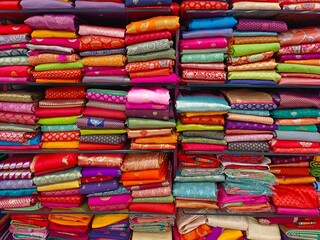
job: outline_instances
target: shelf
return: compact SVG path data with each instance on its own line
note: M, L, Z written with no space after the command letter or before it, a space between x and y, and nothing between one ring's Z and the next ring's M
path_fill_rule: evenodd
M233 155L255 155L274 156L315 156L320 155L320 153L318 154L312 153L308 154L304 153L283 153L265 152L254 152L236 151L195 151L183 151L187 154L203 155L205 154L220 155L224 154Z
M187 84L183 85L180 85L179 89L186 90L196 88L242 88L251 88L278 89L285 89L289 88L294 89L298 88L299 89L320 89L320 85L318 86L311 86L291 85L259 85L241 84Z
M76 211L68 212L70 211L62 211L51 213L52 212L38 210L34 211L29 211L9 210L1 210L0 212L4 214L39 214L43 215L54 214L91 214L95 215L110 214L132 214L151 215L149 214L156 215L170 215L172 214L160 213L140 212L130 211L126 212L116 211L88 211L84 212ZM171 215L174 216L176 215Z
M292 217L304 217L308 218L309 217L316 218L320 218L320 215L300 215L286 214L268 213L262 213L264 212L258 213L231 213L223 211L213 212L206 212L208 213L201 212L197 212L191 211L193 212L188 211L188 209L183 209L184 214L189 215L206 215L225 216L238 216L257 217L269 217L267 218L273 217L280 218L278 217L283 217L287 218Z

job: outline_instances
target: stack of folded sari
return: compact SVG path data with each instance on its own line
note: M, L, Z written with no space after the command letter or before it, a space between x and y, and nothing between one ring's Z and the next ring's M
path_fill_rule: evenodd
M225 55L228 50L228 45L227 38L232 38L232 28L238 22L232 17L215 17L217 18L193 19L188 23L187 31L182 31L182 40L180 40L181 63L180 65L182 73L181 75L184 83L203 83L218 84L225 83L226 77L225 65L224 63Z
M317 178L318 180L320 176L320 158L319 156L315 156L313 160L310 163L311 170L310 171L311 175ZM318 191L320 190L318 189L317 189Z
M32 73L34 79L38 82L42 82L46 83L50 82L57 83L69 83L80 82L82 77L83 67L82 63L78 54L74 53L79 49L79 40L76 33L75 16L66 14L63 15L50 14L42 16L32 16L25 20L25 23L33 29L32 38L27 46L30 50L29 53L29 64L36 67Z
M271 162L269 158L267 158L262 155L219 155L218 158L224 167L224 173L226 176L226 181L219 186L218 199L220 208L225 210L228 212L272 212L272 207L269 196L273 195L272 187L276 182L276 178L269 170L268 164Z
M63 239L67 239L88 240L89 238L91 222L93 215L89 214L77 214L71 213L74 212L85 212L88 210L85 205L79 206L81 207L70 209L56 209L52 210L48 217L49 221L49 227L48 231L49 233L48 240ZM64 212L63 214L59 214L54 212ZM66 212L71 212L70 214Z
M85 102L85 87L54 87L46 89L45 96L45 100L39 102L39 108L37 108L36 113L37 117L40 118L39 123L41 125L43 134L41 139L42 143L42 148L46 148L57 149L61 148L63 149L78 148L80 133L74 124L77 118L81 116Z
M24 9L66 9L74 8L74 0L62 0L64 1L56 0L48 0L44 1L40 0L21 0L20 4L23 10Z
M319 124L319 119L320 113L319 106L320 108L319 101L320 99L317 91L310 91L306 94L299 91L291 91L283 90L278 92L279 97L277 99L279 105L277 110L272 111L272 116L278 125L278 130L275 131L275 137L271 142L272 151L279 153L319 153L320 134L317 129L316 125Z
M130 191L128 190L119 183L119 178L121 174L120 166L121 166L123 159L123 154L81 154L78 158L78 165L83 166L82 171L82 176L81 180L82 184L80 188L80 193L87 195L88 203L90 210L99 211L121 210L128 209L131 200Z
M85 199L85 196L81 195L79 191L81 175L81 167L77 167L77 154L62 154L57 153L53 154L39 154L34 157L30 167L32 172L35 176L32 180L37 187L37 191L39 192L38 198L42 206L53 208L70 208L80 206Z
M10 214L11 221L9 229L15 239L46 239L48 232L47 227L48 229L49 222L48 218L48 214L21 214L16 213L14 214ZM50 210L47 208L41 209L42 212L46 212L49 213Z
M29 77L31 69L28 65L27 48L27 44L29 40L29 36L32 31L30 27L24 24L10 24L6 25L0 25L0 82L26 82L30 80L30 77Z
M224 122L225 123L223 114L227 113L230 108L221 93L183 93L178 96L176 103L176 109L180 116L177 125L177 131L182 133L179 139L183 150L188 151L223 151L227 149L226 143L223 139Z
M83 58L82 60L85 67L85 75L82 82L109 82L120 83L118 84L129 82L124 66L126 61L125 54L125 43L124 39L125 33L125 28L117 28L86 25L80 25L78 32L80 36L80 54Z
M123 0L98 0L100 1L94 0L75 0L75 8L78 9L112 9L119 14L122 12L119 10L125 10L125 5L123 4ZM112 12L111 10L110 15ZM97 16L95 15L94 15L95 17Z
M126 96L127 92L125 91L101 89L88 89L86 93L86 97L89 101L81 117L77 119L76 123L80 129L81 135L79 149L120 149L124 147L126 140L125 119L126 121L125 110Z
M173 73L174 61L176 57L172 39L179 27L179 17L175 16L160 16L137 22L133 22L126 26L126 39L128 64L125 69L129 72L132 83L176 83L180 80L177 75Z
M277 69L281 76L280 84L293 85L318 85L320 80L320 49L319 51L320 43L320 36L319 38L320 28L318 27L308 27L306 28L291 29L283 33L279 34L280 42L281 47L277 55L280 59Z
M178 136L173 130L175 128L176 124L174 117L173 108L172 104L170 104L170 97L169 90L162 87L152 87L146 88L138 87L134 87L128 92L126 106L126 115L128 119L127 123L128 127L128 137L132 139L131 144L131 149L149 149L153 150L158 149L175 149Z
M31 155L14 155L10 157L1 161L0 164L0 209L22 209L30 207L36 209L40 206L37 203L38 201L36 196L37 192L32 180L32 174L30 170L30 166L32 162L33 156Z
M223 91L231 107L228 114L226 124L226 134L225 139L228 143L228 151L242 151L265 152L269 151L269 142L273 137L272 131L277 129L277 125L274 124L274 121L270 114L269 110L276 109L277 107L272 97L269 93L265 92L247 89L234 89Z
M279 226L281 231L281 235L283 240L307 239L311 239L314 240L319 238L320 237L319 232L320 225L319 218L315 217L313 218L307 217L309 218L298 218L297 220L291 221L282 222Z
M280 49L279 39L276 34L279 32L283 32L287 30L287 26L285 22L281 21L250 19L240 19L233 34L234 36L229 51L228 83L231 84L268 84L273 85L279 82L280 76L275 70L277 65L272 57L274 53Z
M278 0L231 0L233 10L281 10L281 8Z
M280 5L283 11L284 10L303 11L319 11L320 7L320 1L318 0L279 0Z
M129 215L125 213L121 214L117 214L111 215L113 214L103 215L95 215L92 222L92 230L90 234L90 239L99 239L103 238L108 239L129 240L130 239L131 231L129 227L129 218L128 220Z
M270 172L274 174L277 178L277 182L281 185L306 184L316 183L316 178L310 174L310 170L309 163L312 157L306 156L300 156L296 157L292 156L277 156L279 157L274 156L272 159L272 164L270 164Z
M199 155L185 154L179 151L178 156L179 163L174 182L174 188L173 192L175 197L175 203L177 208L205 208L218 209L219 207L217 201L217 188L216 183L221 182L225 180L219 160L213 155Z
M315 216L319 216L319 197L318 193L315 189L311 184L305 185L300 185L294 184L292 185L284 185L274 186L273 194L272 197L273 203L275 207L278 214L306 215Z
M36 109L38 105L38 101L42 99L42 94L39 92L35 92L20 90L10 90L6 91L1 91L0 94L0 149L9 149L13 150L26 149L36 149L40 148L40 144L41 134L38 123L38 119L35 113Z
M204 0L195 0L197 1L191 0L183 0L180 6L180 13L182 16L186 14L186 11L191 10L227 10L229 6L229 5L228 1L224 0L216 0L212 1Z

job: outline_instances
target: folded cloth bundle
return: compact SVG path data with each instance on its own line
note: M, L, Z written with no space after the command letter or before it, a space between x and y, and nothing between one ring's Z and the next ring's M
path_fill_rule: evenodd
M77 53L79 49L80 42L76 34L76 16L69 14L58 15L54 14L49 14L42 16L32 16L25 20L25 23L33 29L32 38L27 46L30 50L29 53L29 64L35 67L32 73L34 79L37 82L69 83L80 82L83 74L83 66L80 57Z
M179 81L178 76L174 73L173 69L176 57L172 39L179 28L179 17L175 16L159 16L156 17L137 22L133 22L126 26L126 35L125 39L128 62L126 66L126 70L129 74L132 83L175 83Z
M125 42L124 38L125 34L125 29L121 28L105 27L89 25L79 25L80 45L80 54L83 58L82 61L85 68L85 75L82 82L112 82L123 83L130 82L126 71L124 67L126 62L125 51Z
M173 187L173 191L177 208L188 208L192 209L199 208L208 208L215 209L219 208L217 202L217 189L215 183L222 182L225 180L219 160L215 156L207 155L201 155L185 154L182 152L178 152L179 167L176 173L175 182ZM190 185L194 185L197 187L192 189L192 191L187 191L190 187ZM212 184L212 188L208 193L211 183ZM207 194L212 193L213 195ZM215 182L213 184L210 182Z
M30 81L30 76L32 68L29 66L27 53L28 51L27 44L29 41L30 33L33 31L30 27L24 24L10 24L6 25L0 25L0 82L25 82Z
M128 220L129 215L125 213L125 210L123 214L119 214L111 215L113 214L103 215L95 215L92 222L92 230L90 234L90 239L95 239L106 238L111 239L113 238L121 240L127 240L130 238L131 232L129 226L129 218Z
M124 147L126 140L126 134L125 125L126 117L125 115L126 91L102 89L88 89L86 93L86 97L89 102L86 106L81 117L76 120L76 124L80 129L81 135L79 149L120 149Z
M74 8L74 0L66 0L62 1L58 0L49 0L45 1L37 0L21 0L20 4L23 10L24 9L67 9Z
M318 0L279 0L280 5L283 11L284 10L303 11L318 11L320 8L320 1Z
M79 129L77 129L75 125L76 119L82 115L85 102L85 87L54 87L52 88L47 88L45 94L45 100L39 102L39 107L36 111L37 118L40 118L39 122L41 126L45 126L42 130L43 134L41 139L42 143L42 148L59 149L59 148L66 149L78 148L80 134Z
M92 0L75 0L75 8L78 9L99 9L103 8L106 9L110 9L110 15L113 16L120 16L118 15L114 15L112 10L116 10L114 11L118 14L121 14L121 11L125 11L125 6L122 0L98 0L100 1ZM96 17L96 15L92 15L95 17Z
M282 21L251 19L239 19L236 29L233 33L234 37L231 41L231 45L229 50L228 67L228 84L268 84L273 85L278 83L280 79L280 75L275 70L277 65L274 58L272 58L274 53L280 49L280 40L276 34L286 31L287 27L286 23Z
M280 84L291 85L318 85L320 80L320 53L319 48L320 44L320 40L319 35L320 29L317 25L316 27L290 29L280 34L279 33L280 43L281 47L277 55L279 56L281 63L278 64L277 71L281 74ZM302 4L307 4L301 2L299 1L301 5Z
M215 18L210 18L192 19L187 26L187 31L182 31L182 38L180 41L180 46L181 62L180 67L182 71L182 79L183 83L201 83L220 84L225 82L226 78L225 64L224 63L225 55L228 50L228 38L231 38L232 28L238 22L232 17L217 17Z
M215 92L217 93L181 93L178 97L176 103L176 108L179 115L179 119L177 125L177 132L181 133L179 139L182 145L182 149L185 151L223 151L227 148L226 143L223 139L223 133L225 120L223 115L229 111L230 107L224 98L221 93Z
M171 105L169 90L162 87L151 87L147 88L139 87L134 87L128 92L126 106L126 115L128 118L127 122L128 128L128 137L132 139L131 144L131 149L175 149L178 136L173 130L176 125L174 117L173 108L172 103Z
M39 130L38 119L35 113L38 106L38 102L42 99L42 94L39 92L30 92L22 90L11 90L0 92L0 120L1 124L0 131L0 149L38 149L40 145L41 134Z
M281 10L278 0L231 0L232 8L234 10Z

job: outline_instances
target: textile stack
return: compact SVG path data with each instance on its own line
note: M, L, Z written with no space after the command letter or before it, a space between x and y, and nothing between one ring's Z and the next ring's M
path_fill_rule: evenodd
M218 17L214 18L210 18L192 19L187 26L187 31L182 31L182 40L180 40L180 46L181 62L180 66L182 74L181 73L183 83L200 83L221 84L225 83L226 77L225 65L224 62L225 56L228 50L228 44L227 40L232 37L232 28L238 22L232 17Z
M38 194L38 199L41 203L42 206L50 208L70 208L80 206L85 199L85 196L80 194L79 190L81 175L81 167L77 167L77 154L64 154L57 153L53 154L39 154L34 157L30 167L32 173L36 176L32 179L37 188Z
M310 91L306 94L300 91L293 91L279 90L278 109L271 112L272 116L275 120L278 126L278 130L275 131L275 136L271 143L271 148L273 152L280 153L302 153L313 153L317 154L320 150L319 146L320 138L320 134L317 129L316 124L319 124L319 118L320 114L319 95L317 91Z
M81 135L79 148L85 150L96 149L94 150L103 149L120 149L124 148L126 141L126 134L125 125L126 117L125 115L126 91L99 89L88 89L86 93L86 97L89 101L81 117L76 120L77 125L80 129Z
M315 239L319 238L319 234L318 232L320 221L319 223L319 218L315 217L316 218L309 217L307 218L298 218L291 219L291 221L287 220L284 224L283 221L280 226L281 233L282 239L286 240L299 239Z
M224 94L231 107L227 116L226 127L226 135L224 139L228 144L228 151L241 151L264 152L269 151L269 142L273 137L273 133L272 131L277 129L277 125L274 124L274 119L270 115L270 110L278 108L272 97L269 93L255 90L245 89L234 89L222 91Z
M28 58L27 54L28 50L27 45L32 29L28 26L24 24L9 24L7 25L0 25L0 82L25 82L30 81L30 77L31 67L28 66Z
M29 53L29 64L35 67L32 75L36 82L47 83L71 83L80 82L83 72L83 66L79 56L76 52L79 47L79 40L76 33L75 16L67 14L63 15L48 14L43 16L32 16L25 20L25 24L29 25L33 30L31 36L33 37L27 45L30 50Z
M0 94L0 149L14 150L33 149L39 149L40 147L41 134L38 123L38 119L35 113L38 103L42 98L42 94L38 92L34 92L21 90L10 90L6 91L1 91Z
M195 209L201 208L214 209L218 209L219 207L217 201L217 182L222 182L226 179L222 173L222 168L218 159L213 155L199 155L185 154L181 151L178 155L179 165L174 181L173 192L175 199L176 208Z
M92 0L75 0L75 8L78 9L103 9L101 8L108 9L113 9L117 11L122 10L124 11L125 9L125 5L124 5L122 0L98 0L100 1ZM97 16L95 15L94 15L95 17ZM121 14L120 12L119 14Z
M36 114L39 119L39 124L41 125L41 129L43 133L41 141L42 141L42 149L74 149L79 147L79 141L80 133L75 124L77 118L81 116L85 102L85 87L54 87L52 88L47 88L45 92L45 100L39 102L39 108L36 109Z
M273 201L278 214L294 214L298 215L305 211L306 214L309 214L304 208L310 208L310 214L311 215L318 214L317 204L318 204L316 200L318 195L317 190L313 188L312 184L316 183L316 178L310 174L312 174L309 165L313 157L307 156L273 156L272 159L272 164L270 164L270 172L274 174L277 178L279 186L275 186ZM301 203L306 200L305 204ZM288 194L284 193L288 190ZM290 197L294 197L291 200ZM309 200L304 199L308 198ZM304 196L302 195L307 194Z
M318 11L320 8L320 1L318 0L279 0L280 5L282 9L282 10L304 11Z
M226 181L219 186L218 197L220 209L223 209L228 212L272 212L273 210L270 197L273 193L272 188L276 183L276 178L273 174L269 172L269 164L271 163L270 159L261 155L219 155L218 158L222 163L224 170L223 172L226 176Z
M112 239L112 238L120 240L129 240L131 235L131 231L129 227L129 215L125 213L123 214L119 214L111 215L113 214L103 215L95 215L92 222L92 230L90 234L90 239L98 239L103 238Z
M267 84L274 85L278 83L281 77L275 70L277 65L273 57L274 53L280 49L279 38L277 37L277 33L286 31L287 27L286 23L282 21L251 19L239 19L236 29L233 34L234 36L229 49L228 70L228 84Z
M13 209L17 210L20 209L25 210L29 209L34 210L39 209L40 206L38 202L36 194L37 192L32 180L32 174L30 170L30 167L33 159L33 155L14 155L10 157L1 161L0 164L0 177L1 181L0 194L0 209Z
M70 239L71 234L72 238L71 239L84 240L90 239L89 238L91 223L93 216L89 214L67 214L67 212L75 211L78 212L84 212L89 210L84 207L86 206L80 206L82 207L65 210L66 209L53 209L49 215L49 220L50 222L49 227L49 231L48 229L49 235L48 240L63 239ZM55 214L55 212L62 212L66 212L62 214L58 213Z
M119 178L122 172L119 167L121 166L123 159L123 154L81 154L78 158L78 165L83 166L82 173L80 193L87 195L88 201L89 209L95 211L102 211L123 210L128 209L131 198L130 191L123 187L119 182Z
M319 38L320 31L320 27L311 27L307 28L290 29L287 31L279 34L281 48L277 54L281 63L278 64L277 71L281 74L280 84L291 85L314 85L318 86L320 79L320 63L319 65L320 57L320 36Z
M281 10L280 3L279 5L279 0L231 0L233 10Z
M176 108L179 115L179 119L177 123L177 132L181 133L180 139L183 151L223 151L227 149L227 144L223 139L222 140L225 120L223 115L227 113L230 108L221 93L181 93L176 100Z
M44 1L38 0L21 0L20 4L23 10L24 9L69 9L74 8L74 0L66 0L62 1L58 0L48 0Z
M152 87L146 88L138 87L134 87L128 92L126 106L126 115L128 118L127 122L128 128L128 138L131 138L131 149L148 149L152 150L163 149L175 149L178 136L175 132L176 123L174 117L173 106L170 102L170 93L168 89L160 87Z
M172 39L179 27L179 17L174 16L160 17L160 16L137 22L133 22L126 26L126 39L128 64L127 64L126 69L129 73L132 83L176 83L180 80L177 75L173 73L174 61L176 59L174 45Z
M85 68L85 75L82 80L89 83L96 82L115 82L121 84L130 82L124 67L126 62L125 51L125 43L124 39L125 35L125 29L119 28L106 27L87 25L79 25L80 45L80 54L83 58L82 61Z
M134 153L130 153L125 156L123 163L121 167L123 173L121 177L121 181L126 188L132 190L132 202L129 207L130 211L148 212L151 214L149 215L130 214L130 228L135 232L165 232L170 231L174 223L174 215L175 211L174 204L174 200L172 194L172 184L171 179L172 169L168 154L160 152L141 153L139 154ZM165 215L157 215L157 213L163 214Z

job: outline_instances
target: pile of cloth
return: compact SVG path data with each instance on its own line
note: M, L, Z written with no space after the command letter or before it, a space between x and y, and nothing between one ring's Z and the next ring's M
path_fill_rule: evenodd
M168 89L161 87L150 87L146 88L140 87L134 87L128 92L126 106L126 115L128 118L127 122L128 128L128 138L131 138L131 149L147 149L151 150L164 149L175 149L178 136L174 130L176 123L174 117L173 107L172 102L170 105L170 93Z
M79 190L81 175L81 167L77 167L77 154L68 153L55 153L51 154L39 154L34 157L30 167L32 173L36 176L32 179L37 188L38 194L38 199L41 203L42 206L50 208L64 208L66 209L80 206L85 199L85 196L80 194Z
M293 218L285 218L285 219L281 221L279 226L281 231L281 235L283 240L304 239L310 239L315 240L319 238L319 233L318 231L320 223L319 218L315 217L314 218L310 217L304 218L298 217L300 218L295 218L291 217Z
M225 65L224 62L225 56L228 50L228 44L227 40L232 37L232 28L238 22L232 17L218 17L214 18L208 18L192 19L188 24L187 31L182 31L182 40L180 40L180 46L181 62L180 66L182 74L181 73L183 83L200 83L221 84L225 83L226 77Z
M280 34L279 35L281 48L277 54L279 58L280 62L278 65L277 70L281 75L280 84L291 85L314 85L318 86L320 79L320 36L319 38L320 28L318 27L309 27L305 28L290 29Z
M270 159L261 155L219 155L218 158L222 163L224 170L223 172L226 176L226 181L219 186L218 197L220 209L222 209L232 213L237 212L272 212L273 208L270 202L271 201L270 197L273 193L272 188L276 183L276 177L270 172L268 164L272 163Z
M279 0L231 0L232 8L232 10L281 10L280 3L279 5Z
M176 83L179 81L179 77L174 73L173 74L174 61L176 57L172 39L179 27L179 17L175 16L160 16L137 22L133 22L126 26L126 36L125 40L126 44L128 62L126 69L129 74L132 83Z
M24 9L66 9L70 9L74 8L74 0L62 0L64 1L56 0L48 0L44 1L38 0L21 0L20 4L23 10Z
M100 211L123 210L128 209L131 198L130 191L128 190L119 183L119 178L122 172L119 167L121 166L123 159L123 154L100 154L81 154L78 158L78 164L83 167L82 169L82 173L80 193L87 195L89 209L95 211Z
M30 73L31 69L28 65L28 58L27 53L28 51L27 44L29 41L30 33L33 31L30 27L24 24L9 24L7 25L0 25L0 82L25 82L30 81Z
M40 147L41 134L38 123L38 119L35 113L39 102L42 98L42 93L22 90L10 90L6 91L1 91L0 94L0 149L12 150L35 149L39 149Z
M39 102L39 107L36 111L36 115L39 119L39 124L41 125L41 129L43 133L41 141L42 141L42 149L77 149L79 145L80 132L74 125L77 118L81 116L85 102L85 88L80 86L78 87L59 87L47 88L45 92L45 99ZM72 125L73 130L69 130L69 125Z
M157 152L153 153L130 153L125 156L123 164L121 168L123 172L120 181L126 188L132 191L132 202L128 208L132 211L151 213L144 215L136 214L130 215L130 228L135 232L166 232L171 230L171 227L174 223L174 216L175 210L173 201L171 179L172 170L170 161L167 153Z
M248 89L232 89L223 91L224 94L231 107L227 116L226 125L226 135L224 139L228 144L228 150L230 151L269 152L269 142L273 137L273 130L277 130L277 126L274 122L274 119L270 115L270 110L276 109L278 107L274 102L272 95L266 92Z
M125 35L125 29L121 28L105 27L89 25L84 25L80 24L78 32L80 36L80 54L83 58L82 60L85 67L85 74L83 78L83 82L93 83L93 82L116 83L121 84L130 82L124 67L126 62L125 53L125 43L124 39Z
M273 57L274 53L280 49L279 38L277 37L277 33L286 31L287 27L286 23L282 21L251 19L239 19L236 27L236 31L232 32L234 37L229 48L228 71L228 84L267 84L274 85L278 83L281 77L275 70L277 65Z
M181 209L181 208L190 209L204 208L209 209L218 209L219 207L217 203L217 183L225 180L219 160L213 155L200 155L184 154L183 152L179 152L178 156L179 164L174 181L173 192L175 199L176 208Z
M279 0L280 5L282 9L282 10L297 11L319 11L320 9L320 1L318 0Z
M38 209L40 206L37 199L37 191L33 183L33 177L30 168L31 164L33 160L33 155L26 155L13 155L8 158L4 159L7 156L3 156L0 163L0 203L0 209L20 209L25 210L25 208L30 208L34 210Z
M225 120L223 115L229 111L230 107L224 98L221 93L215 92L217 93L181 93L176 100L176 105L177 113L179 113L179 119L177 123L177 132L181 133L180 139L183 151L223 151L227 149L227 144L223 139L224 135L223 133Z
M76 16L68 14L61 15L51 14L40 16L32 16L25 20L25 23L33 29L31 36L32 38L27 46L31 50L28 52L29 56L29 64L35 67L32 75L36 82L47 83L73 83L80 82L83 74L83 66L79 55L75 53L79 50L79 40L76 31Z
M77 125L80 129L81 135L79 149L88 150L93 149L97 150L98 149L122 149L125 145L126 139L125 120L126 122L125 110L126 96L127 92L118 90L97 89L91 88L93 89L87 89L86 97L89 101L85 108L81 117L76 120Z
M125 6L123 2L123 0L98 0L100 1L92 0L75 0L75 8L78 9L114 9L118 14L122 14L120 12L120 10L125 10ZM97 17L97 15L95 15L93 16ZM111 14L113 13L109 13L107 14Z
M77 208L67 209L53 209L50 213L48 218L50 223L49 224L48 232L49 232L48 240L63 239L71 239L84 240L88 240L89 238L91 223L93 215L89 214L75 214L71 212L84 212L88 211L87 206L83 204L83 205ZM57 213L59 212L63 212L63 214ZM67 213L70 212L70 214Z
M90 239L99 239L104 238L108 239L129 240L131 235L131 231L129 227L129 215L125 213L121 214L117 214L99 215L95 215L92 222L92 230L90 234Z
M282 90L278 92L278 109L271 112L272 116L275 120L278 126L278 130L275 131L275 137L270 143L272 151L278 153L313 153L317 154L320 150L319 146L320 140L320 134L315 126L319 124L320 108L318 91L308 91L308 94L298 90L294 91Z
M186 14L187 15L186 11L191 10L227 10L229 7L229 2L225 0L215 0L211 1L203 0L195 0L197 1L191 0L183 0L180 5L180 14L183 18Z
M9 229L14 239L44 239L48 236L48 232L47 227L48 229L49 223L48 217L49 209L45 208L40 211L45 212L48 214L21 214L17 213L11 214L10 215L11 220Z

